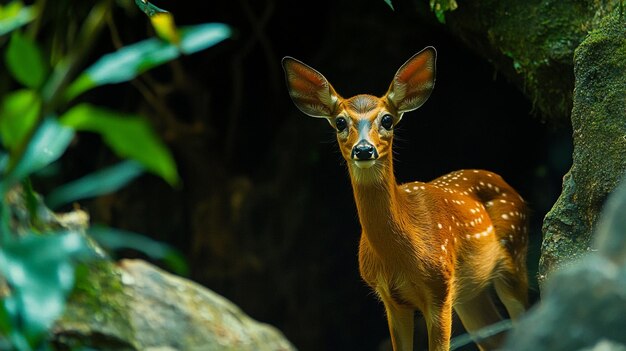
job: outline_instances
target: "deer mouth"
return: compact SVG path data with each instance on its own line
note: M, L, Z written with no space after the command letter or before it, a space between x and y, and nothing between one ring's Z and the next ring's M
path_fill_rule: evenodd
M376 160L375 159L371 159L369 160L355 160L353 161L356 167L363 169L371 168L376 162Z

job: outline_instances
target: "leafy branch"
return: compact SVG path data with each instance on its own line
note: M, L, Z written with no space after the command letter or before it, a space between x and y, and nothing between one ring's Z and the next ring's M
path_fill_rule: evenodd
M184 55L207 49L230 36L230 28L224 24L210 23L178 28L170 13L142 0L137 0L136 5L148 15L158 36L125 46L101 57L82 71L84 62L95 43L93 39L110 20L113 1L104 0L94 5L81 25L77 40L52 67L43 47L26 34L26 26L40 27L35 15L44 10L45 0L28 7L18 0L0 7L0 46L10 34L4 53L6 66L16 88L0 100L0 348L7 346L19 350L31 350L42 346L45 333L63 311L66 299L74 284L74 267L78 262L98 256L81 228L53 225L55 216L46 206L56 208L80 200L114 192L145 171L155 174L174 186L180 181L172 155L143 116L131 113L124 113L87 103L75 104L75 99L83 93L104 85L129 82L144 72ZM30 178L62 157L77 133L97 133L122 161L115 165L57 187L43 199L32 189ZM145 237L104 227L86 228L107 246L115 248L116 244L124 243L169 261L174 269L185 272L184 261L171 247L153 242Z

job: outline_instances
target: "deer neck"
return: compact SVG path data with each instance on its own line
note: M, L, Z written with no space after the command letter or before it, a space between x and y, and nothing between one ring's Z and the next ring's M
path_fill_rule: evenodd
M382 256L395 257L401 248L410 245L410 240L403 228L403 218L407 218L406 203L407 199L399 191L393 171L392 160L386 160L368 169L360 169L351 164L349 168L355 200L362 229L362 233L375 251Z

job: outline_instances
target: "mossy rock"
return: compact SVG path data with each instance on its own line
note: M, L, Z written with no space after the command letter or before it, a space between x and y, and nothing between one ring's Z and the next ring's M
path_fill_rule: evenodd
M74 290L69 299L65 312L52 330L53 342L58 350L70 350L80 347L87 346L96 347L100 350L132 350L137 348L133 327L130 322L129 307L129 300L124 292L120 272L113 262L104 259L79 267L77 271L77 280Z
M573 61L574 51L588 33L597 26L601 19L619 6L619 0L608 1L590 0L486 0L461 2L456 10L446 13L446 27L470 48L494 64L496 68L525 93L543 119L552 121L556 124L566 124L572 107L572 91L574 86Z
M106 350L245 350L288 351L295 349L280 331L269 325L253 320L231 302L217 294L188 280L168 273L141 260L124 260L118 265L105 261L92 265L80 279L70 299L65 313L53 329L53 343L58 350L68 350L84 347Z
M576 82L573 101L572 120L574 146L572 167L564 178L563 191L553 208L546 216L543 229L544 235L539 271L540 284L553 270L591 250L591 234L603 205L608 195L616 186L626 170L626 19L617 12L612 15L607 17L597 29L590 33L577 49L574 56Z

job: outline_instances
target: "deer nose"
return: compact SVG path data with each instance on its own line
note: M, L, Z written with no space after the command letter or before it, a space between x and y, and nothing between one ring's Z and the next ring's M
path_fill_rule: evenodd
M353 147L351 155L352 159L360 161L365 160L372 160L378 158L378 153L375 147L371 143L364 139L363 139Z

